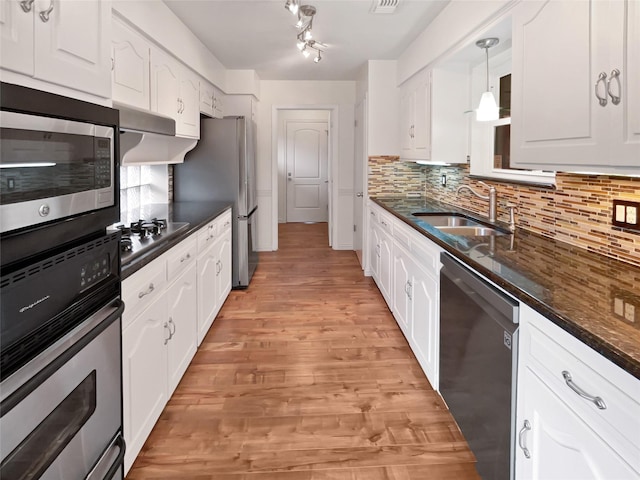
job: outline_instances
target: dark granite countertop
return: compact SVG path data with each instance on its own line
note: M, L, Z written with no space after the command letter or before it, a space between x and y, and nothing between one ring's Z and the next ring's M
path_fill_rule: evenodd
M202 227L232 206L230 202L213 201L215 202L176 202L165 204L158 204L146 205L139 211L131 212L128 219L123 217L123 221L127 223L138 218L166 218L168 222L185 222L189 224L186 230L162 243L145 254L126 264L121 264L123 280L134 273Z
M418 212L455 212L481 219L478 215L451 205L427 199L385 198L371 198L374 202L427 237L448 252L591 347L640 380L640 276L640 268L561 242L520 229L512 235L485 237L460 237L446 234L411 214ZM625 303L635 305L635 321L626 320L620 306ZM507 225L498 223L502 228Z

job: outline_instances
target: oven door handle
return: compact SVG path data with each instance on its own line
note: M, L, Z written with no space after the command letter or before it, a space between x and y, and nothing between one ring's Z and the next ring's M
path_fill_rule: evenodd
M126 449L126 444L122 432L118 432L118 434L109 445L103 454L92 469L85 478L85 480L112 480L117 470L122 466ZM107 473L102 477L96 477L97 472L101 464L108 456L114 446L119 447L119 452L116 458L107 471Z
M121 299L117 299L107 307L114 310L103 319L97 318L97 325L50 362L46 366L36 373L0 403L0 417L2 417L10 411L50 377L57 370L87 345L122 315L125 306Z

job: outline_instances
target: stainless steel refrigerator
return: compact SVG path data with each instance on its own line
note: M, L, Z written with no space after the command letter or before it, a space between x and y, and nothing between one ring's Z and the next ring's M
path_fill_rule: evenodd
M258 263L258 255L254 246L256 235L256 223L255 142L255 122L244 117L226 117L222 119L201 118L201 137L196 147L185 156L184 163L176 165L174 169L174 201L227 201L233 204L233 246L232 250L233 264L233 288L247 288Z

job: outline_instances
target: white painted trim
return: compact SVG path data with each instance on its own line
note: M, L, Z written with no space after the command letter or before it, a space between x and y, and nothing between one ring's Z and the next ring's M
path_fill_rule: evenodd
M337 245L337 230L334 223L338 194L337 190L339 183L337 178L333 178L333 173L340 171L334 163L339 157L338 133L339 129L339 104L322 104L306 105L272 105L271 132L271 160L272 192L278 192L278 119L279 111L286 110L329 110L329 132L328 165L329 193L328 197L329 205L329 246ZM272 251L278 251L278 195L272 195L272 213L271 217L272 227Z

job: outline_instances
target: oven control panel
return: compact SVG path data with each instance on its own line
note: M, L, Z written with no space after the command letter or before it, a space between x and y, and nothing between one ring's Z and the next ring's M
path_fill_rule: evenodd
M109 254L105 253L99 258L93 258L90 262L83 264L80 270L80 286L84 288L92 285L109 276L110 272Z

